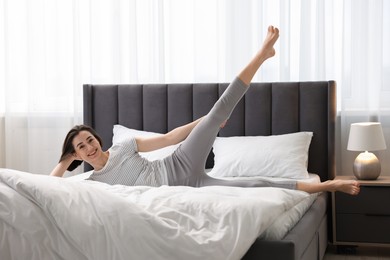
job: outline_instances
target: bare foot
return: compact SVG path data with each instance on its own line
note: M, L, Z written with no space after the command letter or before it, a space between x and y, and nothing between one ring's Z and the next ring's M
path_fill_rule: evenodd
M358 181L352 180L331 180L327 183L330 185L330 190L328 191L338 191L346 193L352 195L357 195L360 191L360 185Z
M267 35L263 43L263 45L258 54L263 60L265 60L275 55L275 51L274 46L275 43L279 37L279 29L273 26L269 26Z
M242 70L238 76L242 81L245 85L249 86L255 74L262 64L265 61L269 58L274 56L275 52L274 45L277 40L279 36L279 29L275 27L271 26L269 26L267 35L260 50L257 52L255 56L246 67Z

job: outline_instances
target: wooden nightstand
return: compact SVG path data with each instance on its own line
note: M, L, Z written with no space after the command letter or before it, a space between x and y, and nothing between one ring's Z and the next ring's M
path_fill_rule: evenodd
M349 245L353 246L366 245L374 245L390 247L390 176L380 176L377 180L371 181L360 181L361 188L360 193L356 196L349 195L339 192L332 192L332 198L333 226L333 243L336 245ZM357 179L353 176L337 176L336 179Z

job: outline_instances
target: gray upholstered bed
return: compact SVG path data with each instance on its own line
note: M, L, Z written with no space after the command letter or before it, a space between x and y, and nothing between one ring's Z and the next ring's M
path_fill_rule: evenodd
M314 133L309 152L308 171L319 175L322 181L333 178L335 174L335 122L336 106L335 102L336 86L335 81L323 81L321 82L300 82L252 83L251 88L243 99L238 105L232 115L227 126L220 131L220 136L238 136L271 135L289 133L301 131L310 131ZM164 133L178 126L189 122L206 114L227 86L223 84L156 84L134 85L84 85L84 123L93 127L102 137L105 150L111 146L113 125L120 124L135 129ZM322 259L327 246L330 229L330 211L328 194L324 193L318 197L306 213L290 232L282 240L274 241L269 241L257 239L247 253L244 259ZM207 162L207 168L212 167L213 160L212 153Z

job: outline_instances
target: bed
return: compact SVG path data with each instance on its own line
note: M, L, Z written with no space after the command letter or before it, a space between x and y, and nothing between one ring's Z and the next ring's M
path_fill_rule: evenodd
M219 136L223 137L236 136L262 136L277 135L305 131L313 131L313 137L309 149L308 171L317 174L322 181L335 178L335 135L336 97L336 83L332 81L294 82L253 83L244 98L237 106L230 118L226 127L220 131ZM93 126L102 137L106 149L112 145L112 128L116 123L130 128L160 133L164 133L178 126L189 122L206 114L226 88L228 84L156 84L134 85L84 85L84 123ZM297 224L281 240L265 240L261 238L256 239L242 259L322 259L326 251L331 224L330 213L331 208L327 193L321 193ZM211 153L204 168L213 168L213 154Z
M260 188L247 188L215 186L196 188L181 186L172 187L166 186L157 187L110 185L88 180L91 169L89 165L85 165L85 173L75 177L63 178L31 174L10 169L0 169L0 259L7 259L79 259L311 259L323 259L331 229L328 193L310 194L303 192L272 187ZM241 138L235 148L247 147L255 141L283 140L283 149L276 149L273 145L268 152L286 150L291 140L299 140L294 136L310 136L304 167L309 177L303 181L322 181L333 178L335 169L334 152L335 96L336 86L334 81L318 82L253 83L250 89L230 117L228 123L220 132L216 144ZM103 149L107 149L125 133L160 134L205 115L226 88L228 84L147 84L143 85L84 85L84 123L93 127L103 139ZM220 164L220 146L215 145L205 165L210 175ZM222 176L222 178L240 178L252 181L258 178L280 178L268 177ZM156 151L155 155L163 156L174 151L175 147L169 147L165 150ZM262 153L257 150L253 154L257 155ZM275 172L281 164L276 164Z

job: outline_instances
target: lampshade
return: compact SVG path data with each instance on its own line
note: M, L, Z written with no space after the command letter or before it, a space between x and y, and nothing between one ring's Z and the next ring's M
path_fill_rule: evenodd
M351 124L349 137L347 149L351 151L373 151L382 150L386 149L386 145L383 134L381 124L378 122L365 122L363 123L355 123Z

